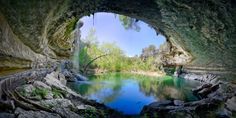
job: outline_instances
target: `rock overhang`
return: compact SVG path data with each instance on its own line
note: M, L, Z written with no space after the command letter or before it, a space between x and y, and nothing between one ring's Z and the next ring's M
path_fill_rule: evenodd
M24 58L27 54L22 53L30 51L55 59L69 58L72 54L71 51L73 40L73 28L79 18L98 12L109 12L121 14L141 20L152 26L158 33L162 33L167 39L172 51L165 56L167 61L177 58L181 52L185 58L186 63L180 63L179 65L183 65L190 67L218 68L228 70L235 69L236 57L236 39L236 33L235 29L236 21L236 6L234 0L228 1L221 0L213 1L209 0L205 1L181 0L129 0L127 3L127 0L85 0L69 0L29 1L24 2L12 0L0 0L1 7L0 12L4 15L0 16L5 18L10 29L15 36L8 37L9 39L16 40L20 40L27 49L22 50L21 54L8 53L8 49L1 49L2 55ZM36 54L28 54L28 56L32 56ZM5 30L1 34L7 33ZM177 65L179 64L173 61L173 63ZM31 61L35 61L33 58Z

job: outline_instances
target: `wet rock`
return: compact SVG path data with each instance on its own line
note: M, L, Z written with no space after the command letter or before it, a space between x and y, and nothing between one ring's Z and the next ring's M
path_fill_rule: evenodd
M205 98L207 99L203 99L199 101L193 102L193 104L192 104L195 108L195 112L201 114L205 113L209 111L214 111L218 109L218 108L222 106L220 105L224 102L222 100L215 98Z
M213 92L207 95L207 98L213 98L218 99L223 101L225 99L223 94L221 92L217 91L215 92Z
M18 108L15 110L15 114L18 115L18 118L61 118L58 114L46 112L44 111L27 111L20 108Z
M169 100L162 100L164 101L160 101L154 102L148 105L150 107L154 107L152 108L163 106L173 105L173 102Z
M199 94L202 98L206 98L208 94L212 93L211 92L211 88L206 88L202 89L202 90L198 92L198 96Z
M89 105L82 104L84 105L80 105L76 106L78 110L93 109L95 109L95 108Z
M15 118L15 114L7 113L4 112L0 113L0 118Z
M194 94L195 94L201 97L202 98L207 98L207 96L213 92L214 92L219 89L219 84L211 85L213 84L203 84L203 85L197 88L192 90Z
M168 113L168 115L167 113L165 117L168 118L194 118L191 113L184 111L172 111Z
M62 70L62 74L66 77L64 78L69 82L75 82L76 80L76 78L74 74L66 69L63 71Z
M184 105L184 101L178 100L174 100L173 103L174 101L174 105L179 106Z
M217 90L218 88L219 90L219 84L216 84L212 86L211 89L213 92Z
M141 112L141 115L146 115L150 117L155 117L158 113L158 117L164 118L168 118L171 117L170 111L171 112L173 112L177 110L178 109L184 108L181 106L154 106L156 107L151 106L147 105L149 106L144 106Z
M82 116L81 116L78 114L77 114L74 112L66 108L53 108L53 110L57 113L61 115L59 116L62 116L64 118L82 118Z
M150 105L144 106L144 107L141 112L142 115L146 114L151 117L155 115L156 112L158 115L158 117L169 118L177 118L178 115L180 118L185 116L188 117L204 118L208 116L212 113L216 114L216 112L222 105L223 101L218 99L212 98L207 98L205 99L204 99L197 101L185 103L183 103L183 105L176 106L174 105L154 105L151 103Z
M212 84L207 84L209 83L205 84L204 84L200 86L195 89L191 90L195 93L196 93L200 91L205 88L208 88L212 86Z
M80 74L76 74L76 79L79 81L84 81L88 80L88 78Z

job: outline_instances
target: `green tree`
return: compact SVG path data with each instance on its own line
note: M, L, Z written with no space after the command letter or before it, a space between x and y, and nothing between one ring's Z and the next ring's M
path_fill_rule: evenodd
M123 25L125 29L132 29L139 32L140 30L140 26L138 24L138 20L127 16L121 15L119 15L119 19L122 24Z

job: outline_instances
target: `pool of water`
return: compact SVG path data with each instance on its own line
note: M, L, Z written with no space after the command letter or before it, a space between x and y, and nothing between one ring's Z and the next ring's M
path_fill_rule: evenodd
M170 76L158 77L153 77L137 75L120 73L108 73L103 75L93 76L89 77L90 80L81 82L68 83L68 86L77 92L86 97L90 99L96 100L98 102L103 103L107 106L128 115L132 115L139 114L142 109L144 105L147 105L155 101L164 100L172 100L176 99L186 101L186 102L191 101L197 100L197 98L192 94L191 89L199 85L198 81L192 81L186 80L179 78L175 78Z

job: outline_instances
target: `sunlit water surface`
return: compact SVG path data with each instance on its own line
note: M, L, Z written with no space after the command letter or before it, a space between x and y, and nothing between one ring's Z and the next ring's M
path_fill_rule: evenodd
M191 89L199 85L199 83L195 81L183 80L185 79L170 77L172 76L157 77L153 77L137 75L120 73L108 73L103 75L93 76L89 77L89 81L70 83L68 83L68 86L77 92L86 97L90 99L95 100L98 102L103 103L107 106L128 115L132 115L139 114L143 107L155 101L164 100L176 100L193 101L198 99L192 94Z

